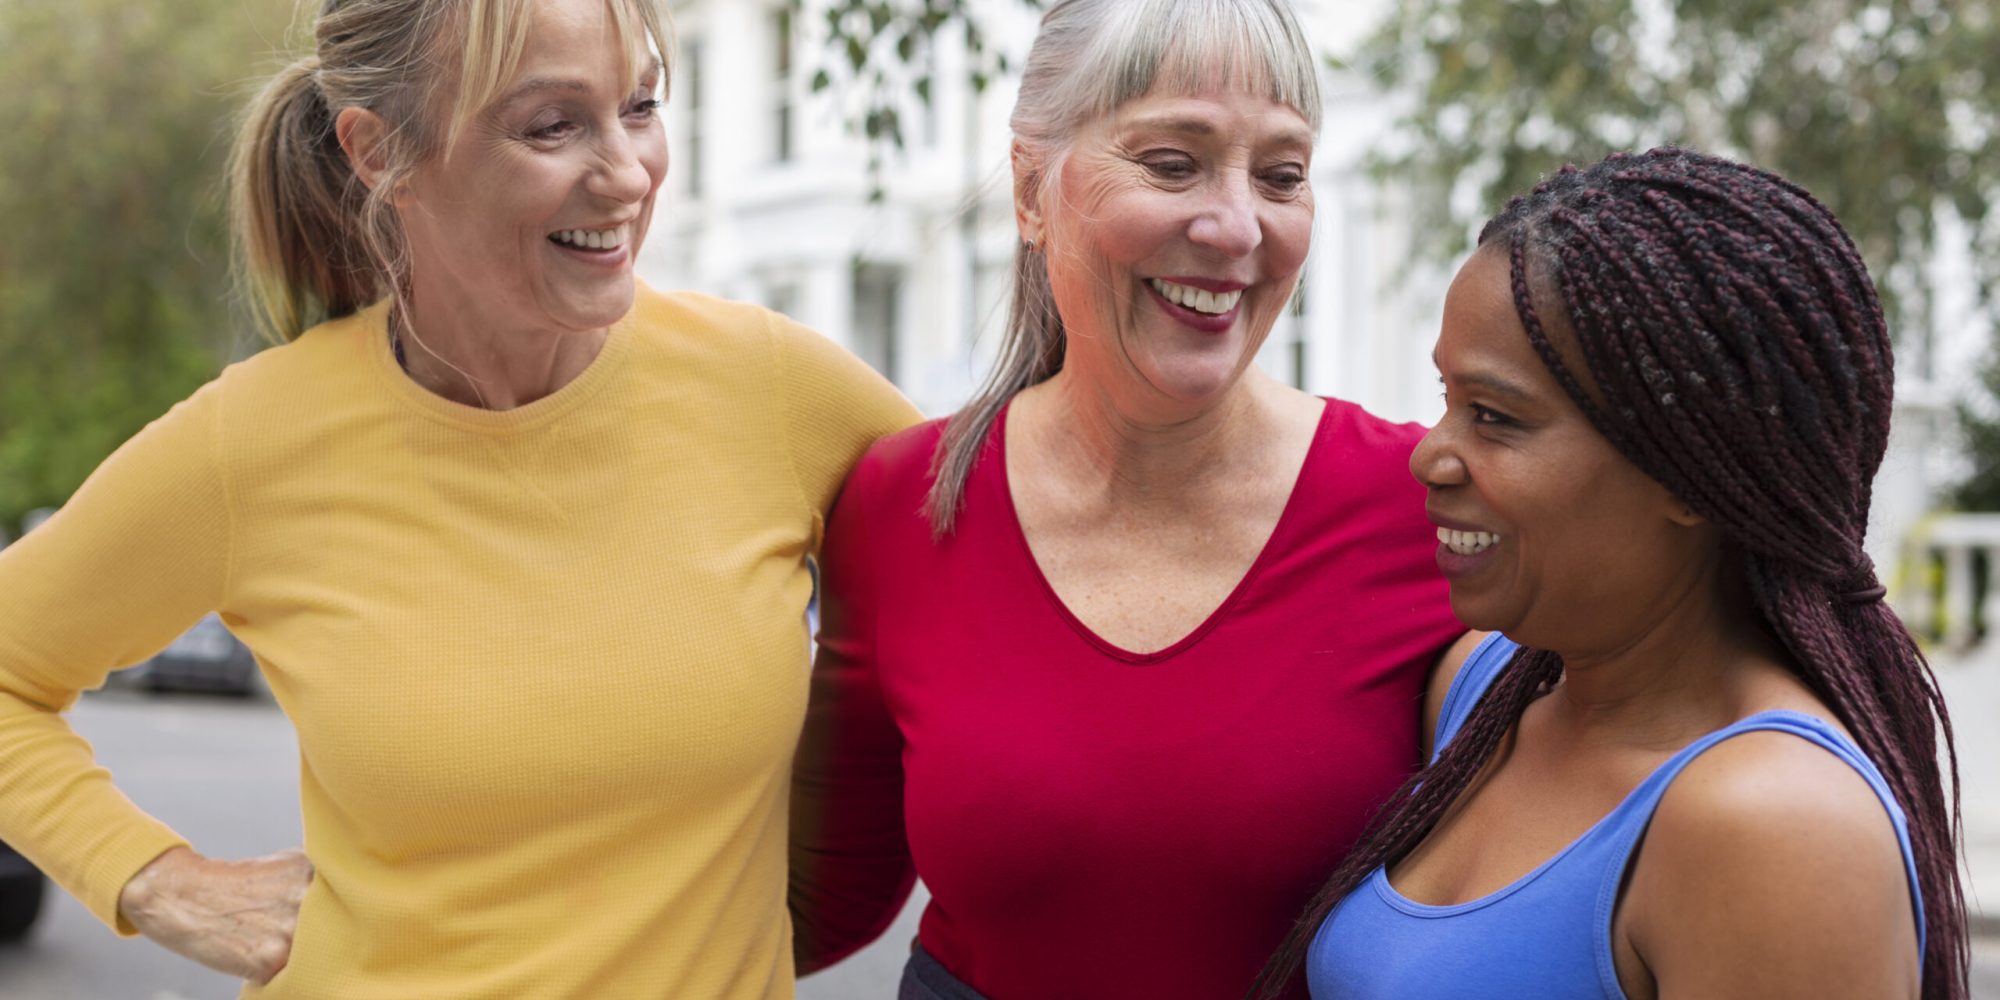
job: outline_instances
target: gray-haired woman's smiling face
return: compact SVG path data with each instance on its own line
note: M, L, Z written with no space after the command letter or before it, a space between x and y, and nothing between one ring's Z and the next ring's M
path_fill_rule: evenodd
M1022 206L1025 221L1040 232L1053 293L1069 339L1066 366L1117 391L1144 391L1187 402L1214 397L1228 389L1248 365L1289 301L1310 243L1314 207L1309 179L1313 132L1296 110L1240 88L1136 98L1082 132L1049 193L1029 193Z

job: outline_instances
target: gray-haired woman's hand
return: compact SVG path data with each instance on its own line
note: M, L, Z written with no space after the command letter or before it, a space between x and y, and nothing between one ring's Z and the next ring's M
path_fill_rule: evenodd
M235 861L209 860L187 848L176 848L161 855L130 879L120 894L119 911L142 935L207 967L260 984L269 983L287 964L301 903L313 876L313 867L301 850L292 849L258 858Z

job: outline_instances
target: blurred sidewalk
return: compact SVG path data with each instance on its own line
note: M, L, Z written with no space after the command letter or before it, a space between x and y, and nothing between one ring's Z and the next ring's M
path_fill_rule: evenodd
M1964 860L1969 876L1964 890L1975 933L2000 938L2000 642L1988 641L1967 656L1933 653L1932 664L1950 709L1958 749L1961 805L1964 827Z

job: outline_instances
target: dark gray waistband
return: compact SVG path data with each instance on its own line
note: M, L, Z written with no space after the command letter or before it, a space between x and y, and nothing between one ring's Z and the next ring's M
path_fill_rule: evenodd
M921 947L916 947L905 967L899 988L898 1000L987 1000L984 996L957 978Z

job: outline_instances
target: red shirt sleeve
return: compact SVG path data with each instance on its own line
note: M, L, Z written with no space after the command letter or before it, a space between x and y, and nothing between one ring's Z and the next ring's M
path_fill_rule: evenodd
M789 896L798 974L830 966L879 937L899 915L916 878L904 828L903 737L885 702L877 668L878 591L874 571L880 563L896 563L892 555L877 550L891 539L871 523L884 513L885 446L929 429L917 428L879 443L858 463L831 512L821 561L820 594L821 621L807 717L792 776Z

